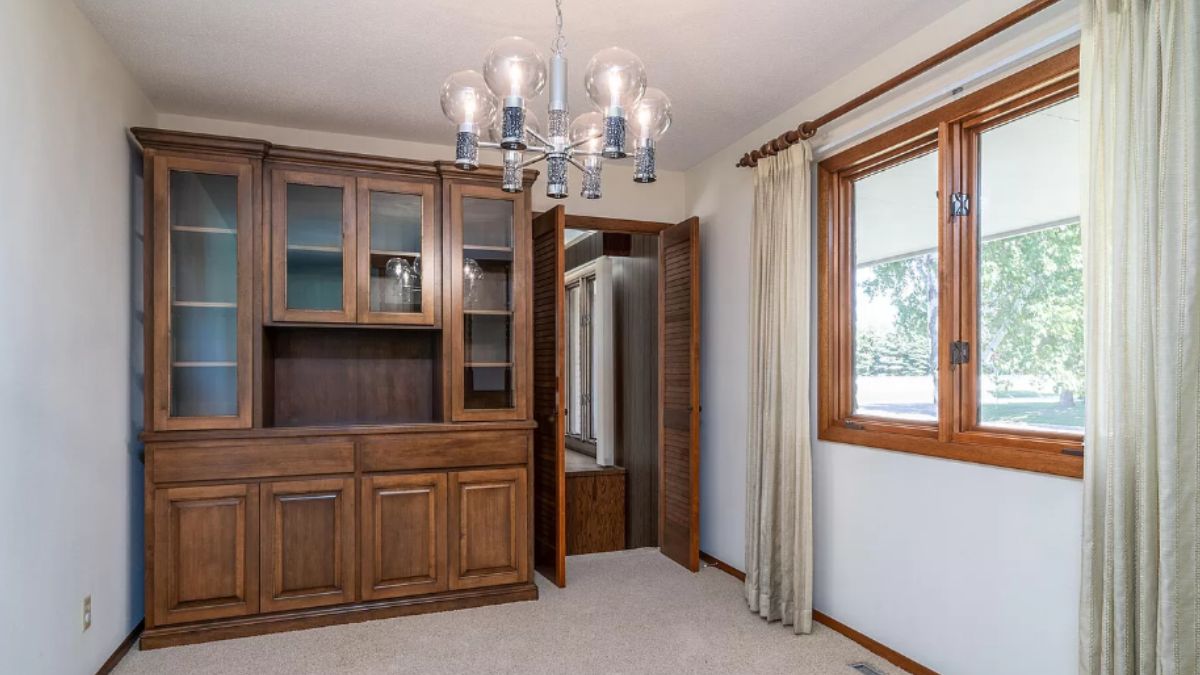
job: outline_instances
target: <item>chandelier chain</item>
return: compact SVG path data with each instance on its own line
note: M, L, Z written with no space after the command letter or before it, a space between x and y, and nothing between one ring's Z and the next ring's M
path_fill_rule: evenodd
M566 39L563 32L562 0L555 0L556 16L556 36L552 45L553 52L557 55L562 55L566 45Z

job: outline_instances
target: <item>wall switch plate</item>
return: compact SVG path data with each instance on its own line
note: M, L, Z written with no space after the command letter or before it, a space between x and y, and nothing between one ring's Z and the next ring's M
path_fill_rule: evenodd
M92 621L92 597L89 595L83 599L83 630L85 631L90 628Z

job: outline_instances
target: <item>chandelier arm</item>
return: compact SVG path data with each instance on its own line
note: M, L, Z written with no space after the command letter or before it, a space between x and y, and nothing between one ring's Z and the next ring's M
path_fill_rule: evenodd
M547 159L549 153L543 152L539 156L523 161L519 166L519 168L524 168L532 165Z
M488 149L501 149L501 144L497 142L479 140L478 143L478 147Z
M592 141L603 137L603 133L599 134L595 134L586 138L580 140L567 146L565 150L572 150L576 148Z
M568 157L567 159L569 163L587 174L591 174L593 171L576 160L572 157Z

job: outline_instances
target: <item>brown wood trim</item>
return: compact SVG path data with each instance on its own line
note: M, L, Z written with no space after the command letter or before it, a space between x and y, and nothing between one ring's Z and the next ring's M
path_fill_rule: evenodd
M264 158L271 144L266 141L192 132L176 131L144 127L133 127L129 131L144 149L153 148L159 150L182 153L205 152L226 155L238 155L259 159Z
M163 628L147 629L140 638L140 649L148 650L166 647L341 624L514 602L535 600L539 597L536 585L530 582L501 587L485 588L323 608L319 608Z
M861 633L817 610L813 610L813 619L818 622L848 638L871 652L897 666L915 675L938 675L935 671ZM711 555L701 551L700 556L705 563L741 581L745 582L745 573L733 567Z
M565 228L570 229L639 234L657 235L675 223L578 215L566 214Z
M887 93L1048 7L1054 4L1059 0L1033 0L880 84L815 119L801 123L797 128L787 131L758 148L747 153L736 163L736 167L755 167L760 158L772 156L804 139L812 137L818 128Z
M821 612L813 610L813 619L834 631L841 634L878 656L914 675L939 675L936 671L925 666L881 643L836 620Z
M97 671L95 675L107 675L112 672L134 645L143 631L145 626L145 620L143 619L137 623L131 631L117 647Z
M281 427L217 430L166 432L143 432L138 438L145 443L161 443L208 440L241 440L322 436L327 437L454 432L519 430L528 430L537 427L533 420L516 420L511 421L446 423L421 423L386 425L326 426Z
M248 444L222 441L160 446L147 465L147 472L156 484L178 482L264 478L286 478L292 476L349 473L354 471L354 444L349 440L330 440L318 438L305 438L291 441Z
M381 438L367 438L360 443L360 465L364 472L388 471L526 464L530 451L529 433L524 430L502 432L487 431L429 434L418 437L407 435L397 435Z
M745 573L737 569L715 557L703 551L700 551L700 559L708 565L728 574L741 581L745 582Z
M435 177L440 173L434 162L404 159L382 156L355 153L330 151L279 145L271 145L267 152L267 159L275 162L325 167L339 169L353 169Z

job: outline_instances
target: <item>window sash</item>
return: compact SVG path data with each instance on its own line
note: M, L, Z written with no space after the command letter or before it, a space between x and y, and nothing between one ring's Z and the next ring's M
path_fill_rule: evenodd
M979 362L975 355L963 367L950 364L951 343L965 340L974 352L978 342L978 208L971 208L966 216L952 216L950 194L963 191L977 207L978 134L1078 94L1078 51L1076 47L821 162L818 169L820 233L819 258L819 437L823 439L1075 477L1082 476L1081 435L1077 433L988 427L978 423ZM933 150L937 149L939 168L939 288L938 421L909 421L854 414L854 277L853 182Z

